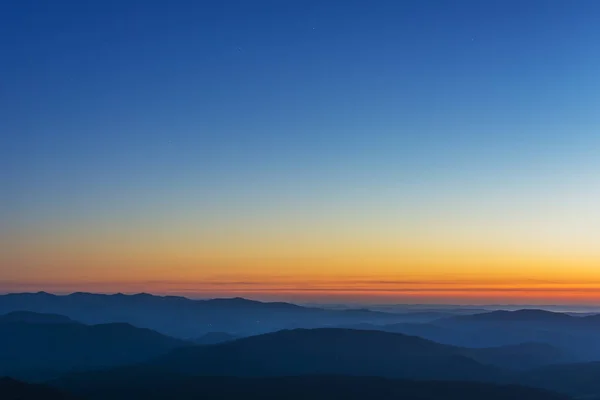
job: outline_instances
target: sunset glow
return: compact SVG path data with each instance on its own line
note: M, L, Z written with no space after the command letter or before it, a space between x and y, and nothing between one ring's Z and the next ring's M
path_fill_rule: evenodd
M272 7L269 12L243 4L231 11L215 1L212 6L181 6L168 17L158 5L139 11L124 5L111 19L99 0L91 9L58 7L27 13L17 6L4 11L14 23L0 28L2 36L17 38L0 64L3 91L14 97L1 106L0 292L145 292L203 298L239 296L267 300L384 303L514 304L600 304L600 28L582 2L566 11L557 6L542 13L529 2L497 2L489 8L439 2L437 13L417 2L388 2L366 14L356 3L335 7L328 2ZM458 27L452 15L465 15ZM128 28L133 14L137 23Z

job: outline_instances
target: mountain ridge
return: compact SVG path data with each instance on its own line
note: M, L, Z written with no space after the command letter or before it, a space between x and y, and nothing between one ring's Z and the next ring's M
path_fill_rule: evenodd
M115 366L147 361L176 348L191 345L190 343L174 338L168 337L149 329L139 328L127 323L120 323L89 325L79 323L35 324L15 320L14 322L0 323L0 375L5 375L36 380L73 370L82 370Z
M0 316L0 323L10 323L19 322L43 324L76 324L78 322L64 315L56 314L40 313L28 311L14 311Z
M284 330L213 345L178 349L151 362L153 367L163 367L174 372L199 375L264 376L319 374L360 375L412 379L438 379L442 378L471 380L477 377L485 381L493 381L504 377L507 368L519 368L525 364L530 367L549 364L547 355L534 351L516 353L513 348L471 349L441 344L419 337L387 332L329 328Z
M67 295L55 295L44 292L16 294L0 295L0 313L15 311L27 311L60 314L87 324L96 324L118 322L127 322L139 327L148 328L167 335L184 339L198 337L209 332L219 331L238 336L245 336L283 329L300 327L311 328L353 322L399 322L403 318L397 314L366 310L328 310L317 308L310 308L283 302L263 302L236 297L231 298L199 300L173 296L158 296L142 293L132 295L118 294L99 294L78 292Z

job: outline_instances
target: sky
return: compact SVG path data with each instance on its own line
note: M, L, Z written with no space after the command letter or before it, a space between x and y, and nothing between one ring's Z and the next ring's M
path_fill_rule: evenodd
M600 3L592 0L476 0L274 1L11 0L0 2L0 292L45 291L63 293L78 291L177 294L193 297L247 297L268 300L486 304L599 304L600 296Z

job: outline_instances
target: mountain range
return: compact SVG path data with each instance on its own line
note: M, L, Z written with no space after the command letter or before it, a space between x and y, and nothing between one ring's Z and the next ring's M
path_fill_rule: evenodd
M242 391L252 398L273 387L269 395L291 398L318 398L322 394L348 393L343 398L352 398L352 393L378 393L379 398L404 393L406 398L436 398L412 380L426 381L448 391L448 398L470 398L474 386L454 382L479 382L480 390L493 392L530 390L515 385L534 387L555 392L533 391L530 398L563 398L563 394L588 399L600 398L600 341L597 336L600 317L593 315L571 315L540 310L497 311L466 315L446 315L425 323L409 322L400 315L362 310L326 310L283 303L264 303L241 299L192 300L176 297L74 294L65 297L39 293L0 296L0 309L9 311L0 317L0 374L31 382L42 382L59 389L46 398L77 397L84 399L127 398L170 398L169 393L183 399L199 397L204 387L204 398L238 398ZM3 380L1 391L9 392L50 390L49 386L31 386L12 380ZM140 321L163 327L162 332L136 326L130 321ZM236 331L218 329L239 326L241 320L254 326ZM201 332L187 340L182 339L184 333ZM175 321L176 327L163 326L169 321ZM179 332L173 336L165 335L164 331ZM210 330L197 329L206 324Z
M472 349L443 345L420 338L386 332L339 329L297 329L266 334L213 345L180 348L146 363L104 370L70 374L49 383L55 386L83 396L94 396L98 399L107 398L119 398L118 393L124 391L123 395L136 394L136 398L170 398L167 394L177 393L177 398L186 399L205 390L209 399L217 392L227 399L233 389L223 387L233 383L250 395L271 388L285 398L296 389L298 397L306 387L292 386L275 389L277 383L290 379L312 385L310 378L323 379L324 388L311 394L327 393L332 384L325 376L336 376L344 382L363 382L353 389L352 383L345 387L352 392L356 390L363 398L369 393L382 393L375 389L360 393L360 387L374 388L375 382L384 386L383 393L396 393L393 388L397 379L426 381L422 385L429 386L434 381L443 381L452 388L451 381L459 385L469 382L477 381L484 393L490 387L500 390L498 385L517 384L590 399L600 395L600 363L574 364L555 364L556 360L547 357L555 351L543 345L531 344L485 349ZM531 397L513 393L514 399L529 399L537 396L564 397L546 392L532 392ZM422 398L472 398L465 394L446 397L437 392L436 396ZM392 379L365 381L366 377L376 377ZM420 398L414 392L410 398ZM389 398L383 395L376 398Z
M417 337L394 333L329 328L285 330L237 339L224 333L208 334L193 343L166 336L150 330L119 323L95 325L90 326L65 320L59 316L28 313L11 313L0 318L0 374L33 380L40 380L74 371L85 371L148 362L167 371L196 375L249 376L277 376L322 373L329 374L386 376L396 378L467 379L493 380L503 374L497 368L517 369L530 368L566 361L565 356L557 349L545 344L527 343L516 346L476 349L445 345ZM18 315L26 317L22 320L16 319Z
M339 327L369 330L376 330L420 336L441 343L467 347L484 347L514 345L526 342L546 343L563 350L573 362L600 361L600 338L597 334L600 330L600 315L571 315L541 310L524 309L513 311L497 311L469 315L446 317L426 323L413 323L373 324L367 323L343 325Z
M47 324L73 324L77 323L77 322L65 316L57 314L46 314L27 311L15 311L4 315L0 315L0 324L7 323L13 323L17 322L22 323Z
M209 387L218 388L226 399L231 388L222 389L218 382L234 382L247 388L249 394L267 390L275 382L282 382L292 376L300 382L308 376L335 376L347 382L363 381L364 377L377 377L391 379L418 380L429 386L432 381L457 382L478 382L482 389L494 387L498 391L498 384L522 385L551 391L567 396L590 399L600 398L600 363L560 364L552 355L557 351L545 345L529 344L483 349L473 349L444 345L416 337L383 332L325 328L321 329L300 329L276 332L213 345L180 348L145 363L103 370L68 374L49 384L86 396L96 394L97 398L116 398L119 391L127 393L154 393L156 399L169 398L166 393L178 393L179 398L184 399ZM531 397L514 394L514 399L529 399L538 396L557 396L546 392L532 392ZM435 398L464 398L460 395L444 397L438 392ZM389 381L375 380L368 383ZM295 386L295 390L305 389Z
M179 347L191 345L185 341L165 336L153 331L121 323L106 324L90 326L75 322L63 316L28 313L13 313L0 317L0 374L31 379L42 379L69 371L108 367L146 361Z
M595 327L600 326L600 315L587 315L581 316L543 310L537 309L522 309L512 311L502 310L498 310L490 312L467 315L455 316L446 318L444 322L451 323L464 322L478 323L483 322L506 323L524 323L569 324L572 326L589 327Z
M472 349L440 344L417 337L385 332L323 328L287 330L249 337L210 346L201 346L176 350L153 361L153 365L163 367L170 371L195 375L232 376L278 376L312 374L328 374L362 376L379 376L411 379L496 380L505 374L500 368L514 369L529 368L561 362L564 358L560 351L548 345L534 343L500 348Z
M26 311L49 314L59 314L86 324L99 324L119 322L128 323L138 327L151 329L164 334L184 339L193 339L210 332L224 332L237 336L245 336L292 328L312 328L362 322L383 324L410 320L410 317L397 314L358 309L338 310L304 307L288 303L267 303L240 298L201 300L194 300L182 297L167 296L163 297L146 294L128 295L119 294L111 295L80 293L62 296L41 292L34 293L9 294L0 296L0 314L18 311Z

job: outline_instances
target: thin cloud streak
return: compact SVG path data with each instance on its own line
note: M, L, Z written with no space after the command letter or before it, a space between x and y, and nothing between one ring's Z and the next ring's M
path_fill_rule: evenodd
M499 294L542 294L546 293L550 296L558 294L587 294L591 297L600 297L600 284L591 283L569 284L547 286L539 285L527 285L511 286L506 284L500 285L465 285L463 281L450 282L446 281L424 282L402 281L386 281L318 282L298 282L222 281L200 282L160 281L125 282L114 281L100 282L28 282L0 281L0 292L31 291L51 291L68 292L85 290L107 292L138 292L143 291L159 293L184 292L199 294L206 293L220 293L224 295L236 293L316 293L320 294L335 293L359 293L363 295L371 293L408 294L412 293L419 294L427 293L438 294L443 293L462 294L471 294L475 293L488 294L492 293Z

